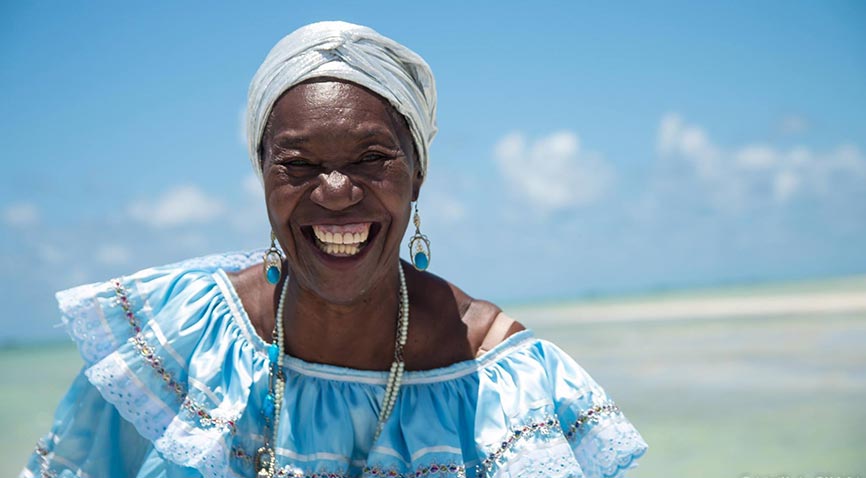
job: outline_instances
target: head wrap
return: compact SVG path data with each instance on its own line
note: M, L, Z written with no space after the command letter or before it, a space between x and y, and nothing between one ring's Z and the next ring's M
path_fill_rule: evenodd
M274 103L285 91L306 80L317 77L334 77L363 86L383 97L407 120L417 151L422 173L426 179L429 146L437 132L436 119L436 93L434 77L427 63L413 51L367 27L339 21L312 23L296 30L279 41L269 53L255 75L250 85L246 115L246 132L250 159L258 177L262 181L262 164L259 152L263 133Z

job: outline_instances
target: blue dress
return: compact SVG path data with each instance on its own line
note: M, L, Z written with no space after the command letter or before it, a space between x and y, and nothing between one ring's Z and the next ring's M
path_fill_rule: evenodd
M255 332L226 273L260 262L260 252L215 255L148 269L115 280L81 286L57 293L63 319L86 364L57 408L53 428L38 444L21 476L174 478L179 477L255 477L253 457L262 443L262 407L268 384L268 361L265 343ZM285 357L286 386L277 447L278 476L319 478L370 477L621 477L647 449L647 444L600 386L566 353L527 330L514 335L479 358L436 369L407 372L394 410L378 440L372 443L388 372L357 370Z

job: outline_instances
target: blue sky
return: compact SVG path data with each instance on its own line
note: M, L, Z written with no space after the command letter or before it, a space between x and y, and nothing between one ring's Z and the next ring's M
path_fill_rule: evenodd
M833 276L866 272L866 7L857 2L662 3L634 2L624 6L570 2L426 2L257 2L254 9L235 3L152 2L136 5L103 2L5 2L0 8L0 150L3 172L0 176L0 291L4 305L0 340L58 336L53 291L209 252L264 247L268 236L260 193L248 167L240 120L249 80L271 46L283 35L312 21L337 19L366 24L414 49L432 65L439 91L439 134L432 145L430 173L418 203L433 250L432 271L453 281L473 295L506 303L727 283Z

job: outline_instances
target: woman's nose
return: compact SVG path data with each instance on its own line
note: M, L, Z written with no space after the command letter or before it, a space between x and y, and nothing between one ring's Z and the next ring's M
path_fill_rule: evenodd
M359 187L353 184L349 177L336 170L334 170L329 173L321 173L318 178L320 182L311 193L311 200L317 204L327 209L335 211L342 210L360 202L363 198L363 190Z

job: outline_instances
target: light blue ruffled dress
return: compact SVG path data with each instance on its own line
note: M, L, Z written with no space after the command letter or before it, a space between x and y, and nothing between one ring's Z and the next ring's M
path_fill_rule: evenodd
M52 430L41 439L21 476L174 478L179 477L255 477L253 457L262 443L261 409L268 385L268 360L264 341L256 334L226 273L260 262L260 251L214 255L149 269L111 281L80 286L57 294L62 316L86 364L57 409ZM597 383L563 351L527 330L514 335L479 358L432 370L407 372L394 411L377 442L372 442L388 374L307 362L290 356L285 359L286 386L276 450L279 476L320 478L369 477L621 477L647 449L645 441Z

